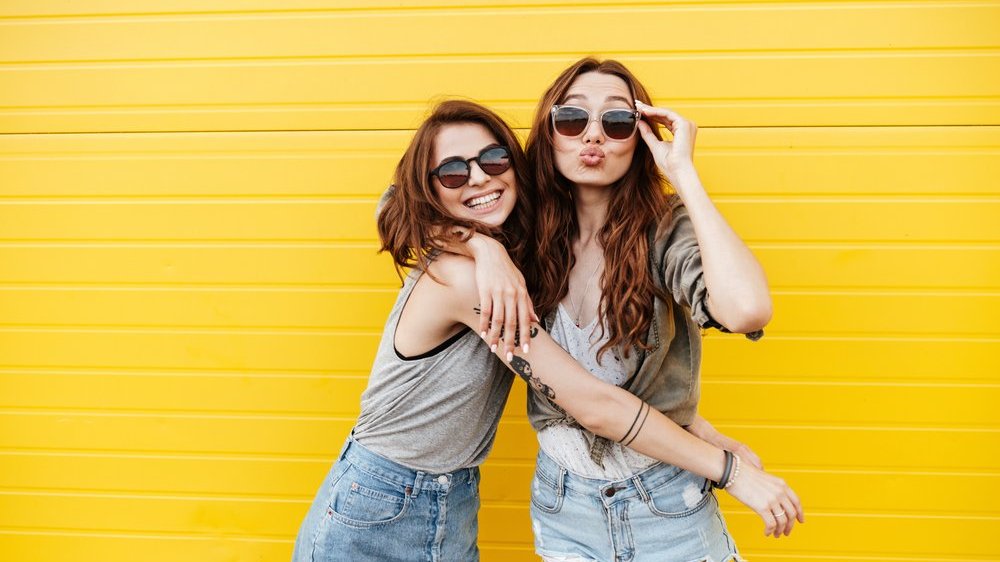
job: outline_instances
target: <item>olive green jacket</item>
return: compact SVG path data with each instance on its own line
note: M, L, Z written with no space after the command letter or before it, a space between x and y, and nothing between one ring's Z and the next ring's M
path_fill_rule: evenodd
M696 415L699 396L699 379L702 345L700 329L715 328L729 332L710 316L707 306L707 294L699 249L692 222L679 196L673 195L670 201L671 213L654 228L650 228L650 244L649 267L658 286L672 296L675 302L665 302L657 297L654 302L653 317L646 339L648 350L643 351L635 347L632 351L640 354L637 371L620 386L683 426L690 424ZM553 425L565 424L580 427L574 419L539 391L528 389L528 419L535 431ZM607 439L585 431L589 442L591 457L600 467L605 453L613 443ZM756 341L763 335L763 330L747 333L746 338ZM546 327L551 326L554 316L550 315L544 319Z

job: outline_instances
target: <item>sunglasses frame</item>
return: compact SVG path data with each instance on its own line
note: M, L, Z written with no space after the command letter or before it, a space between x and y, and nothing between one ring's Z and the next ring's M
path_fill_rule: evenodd
M467 185L471 176L471 162L475 162L483 172L492 177L502 174L510 170L513 163L511 162L512 154L509 148L503 145L495 144L484 148L474 157L466 159L448 160L448 159L429 172L429 178L437 177L442 186L448 189L457 189ZM506 154L508 160L508 164L506 169L496 174L492 174L485 169L479 160L485 153L497 149L502 149ZM452 187L445 184L442 180L440 174L440 170L447 165L456 163L463 162L466 167L466 175L465 180L462 184Z
M638 128L638 124L642 117L641 113L638 109L632 108L610 108L602 111L596 119L591 111L583 107L568 104L566 105L553 105L550 111L551 122L554 132L566 138L577 138L585 134L591 122L596 121L600 123L603 134L610 139L615 140L627 140L634 136ZM566 135L560 132L556 125L556 113L563 108L571 108L578 109L586 113L588 117L588 123L578 135ZM621 138L616 138L608 135L607 130L603 121L605 115L613 111L624 111L629 112L634 116L635 122L628 136Z

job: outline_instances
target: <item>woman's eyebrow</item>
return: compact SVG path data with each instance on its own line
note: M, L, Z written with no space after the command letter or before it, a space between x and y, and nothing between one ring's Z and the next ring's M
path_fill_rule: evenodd
M625 103L631 105L632 101L622 96L613 95L606 97L605 102L606 103L614 101L620 101ZM567 102L574 98L581 100L586 101L587 97L582 94L571 94L564 97L563 103Z

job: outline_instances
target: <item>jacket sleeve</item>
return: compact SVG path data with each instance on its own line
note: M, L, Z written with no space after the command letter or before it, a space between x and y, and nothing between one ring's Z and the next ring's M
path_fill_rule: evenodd
M708 294L705 282L700 251L694 228L685 206L681 203L678 196L674 195L671 200L672 211L669 224L664 234L667 238L663 261L663 285L676 302L689 309L693 320L703 329L714 328L727 333L731 332L712 317L708 308ZM763 329L745 334L747 338L755 341L763 337Z

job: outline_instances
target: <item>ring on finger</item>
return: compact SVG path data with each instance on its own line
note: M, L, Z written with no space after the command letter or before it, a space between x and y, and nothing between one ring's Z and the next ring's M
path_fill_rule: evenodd
M778 518L786 516L784 511L779 511L781 512L777 513L774 514L775 518Z

